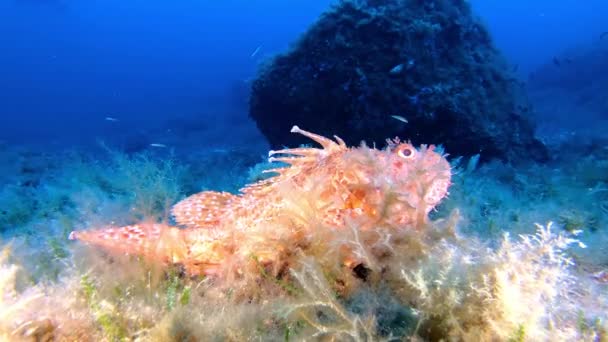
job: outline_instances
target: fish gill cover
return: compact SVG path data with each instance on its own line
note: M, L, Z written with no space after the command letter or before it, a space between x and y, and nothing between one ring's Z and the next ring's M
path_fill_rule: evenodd
M286 134L294 121L321 134L337 134L352 145L361 141L380 142L389 136L406 136L418 143L434 143L449 146L450 153L467 156L481 153L482 159L496 158L514 161L525 159L544 160L548 157L545 146L534 137L534 128L527 115L529 105L500 53L496 50L487 29L473 15L467 1L424 1L420 0L378 1L355 0L339 2L320 17L299 40L291 50L275 58L262 68L253 85L250 103L250 114L273 147L303 143L301 139ZM408 123L395 121L394 116L405 118Z

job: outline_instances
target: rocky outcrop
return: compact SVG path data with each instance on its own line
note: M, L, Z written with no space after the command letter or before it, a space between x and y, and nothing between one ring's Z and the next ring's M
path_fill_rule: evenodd
M296 124L303 128L325 135L338 135L351 145L362 142L383 144L387 137L399 136L420 143L443 144L451 155L473 155L481 152L482 159L497 158L512 161L524 159L544 160L546 156L544 145L535 139L533 126L526 118L527 102L518 100L518 84L512 77L485 28L473 17L467 1L369 0L365 1L342 1L323 14L303 35L291 50L276 57L261 70L251 89L250 115L274 148L287 145L292 146L306 142L300 137L289 133L291 126Z

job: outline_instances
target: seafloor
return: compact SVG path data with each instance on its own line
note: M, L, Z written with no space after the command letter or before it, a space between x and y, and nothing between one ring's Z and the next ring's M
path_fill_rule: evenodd
M244 185L262 178L261 170L268 168L265 143L246 127L232 132L249 138L221 146L168 137L166 147L151 147L128 153L102 142L90 148L56 149L0 144L0 230L2 247L0 287L0 339L14 340L153 340L160 341L235 340L297 340L311 336L341 340L464 339L529 341L552 340L603 340L607 339L608 275L608 149L593 147L587 153L563 148L563 156L546 165L535 164L512 166L497 161L478 165L475 159L450 158L454 174L449 196L431 216L433 220L426 233L406 237L408 260L378 261L402 276L358 283L349 291L338 290L321 252L303 256L288 275L275 276L262 269L252 285L238 282L217 283L209 277L187 277L177 269L150 265L136 258L105 254L68 240L68 232L107 225L122 225L145 220L167 221L170 206L187 195L209 189L235 192ZM208 142L204 131L195 134L199 142Z

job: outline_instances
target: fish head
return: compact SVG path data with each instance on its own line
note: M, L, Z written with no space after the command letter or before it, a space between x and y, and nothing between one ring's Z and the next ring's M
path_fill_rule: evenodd
M388 164L386 170L390 183L394 185L395 191L400 199L408 204L408 206L415 208L425 215L429 213L448 193L448 189L451 183L451 167L444 155L436 150L435 146L422 145L417 149L412 144L399 142L389 147L388 154Z

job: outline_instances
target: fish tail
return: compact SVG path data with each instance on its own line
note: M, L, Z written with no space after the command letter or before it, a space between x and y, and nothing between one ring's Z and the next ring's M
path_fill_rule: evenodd
M160 261L168 263L177 263L184 262L187 256L185 254L188 250L184 236L181 229L163 224L153 223L145 223L141 224L119 227L109 227L101 229L96 229L84 231L74 231L70 233L69 240L78 240L90 245L97 246L107 251L124 254L139 255L155 261Z

